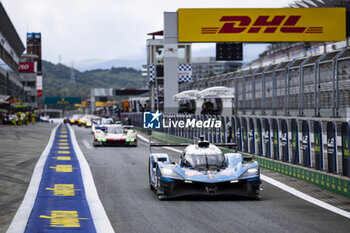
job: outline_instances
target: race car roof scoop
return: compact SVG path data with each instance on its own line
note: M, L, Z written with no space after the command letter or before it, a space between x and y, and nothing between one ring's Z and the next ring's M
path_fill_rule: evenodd
M201 148L208 148L210 144L208 141L199 141L198 143L198 147Z

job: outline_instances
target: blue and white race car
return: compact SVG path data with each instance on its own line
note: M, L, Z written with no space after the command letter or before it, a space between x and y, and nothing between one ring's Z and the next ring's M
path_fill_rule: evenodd
M157 197L160 199L192 195L198 195L247 196L256 199L260 199L260 171L258 163L251 158L245 158L239 153L229 153L223 154L221 150L215 145L201 139L199 142L187 146L181 154L179 163L172 162L168 154L162 153L151 153L149 157L149 181L150 189L155 191ZM180 144L157 144L151 143L151 146L180 146Z

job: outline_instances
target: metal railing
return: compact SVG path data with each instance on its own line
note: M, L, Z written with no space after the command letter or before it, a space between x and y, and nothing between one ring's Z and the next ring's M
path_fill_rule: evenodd
M195 119L204 121L210 119L214 119L221 122L221 128L209 127L210 128L201 127L186 127L182 128L178 127L164 127L158 130L167 134L190 139L204 135L206 140L213 142L232 142L237 143L239 151L299 165L325 171L332 173L350 177L350 123L346 121L327 119L316 119L285 117L263 117L250 115L238 116L193 115L167 114L163 114L163 120L168 126L170 121L183 121ZM123 117L127 117L131 119L131 123L138 127L143 128L143 120L142 113L123 113Z
M350 48L348 47L338 51L334 51L319 55L279 63L253 69L236 71L232 73L224 74L197 80L190 84L186 85L185 89L194 89L199 90L214 86L226 86L235 88L235 107L238 114L249 114L279 116L291 116L341 117L346 118L350 109Z

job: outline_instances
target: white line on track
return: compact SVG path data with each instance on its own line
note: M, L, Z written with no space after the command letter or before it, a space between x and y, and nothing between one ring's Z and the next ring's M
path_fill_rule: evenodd
M350 218L350 212L348 212L324 202L317 199L299 191L274 179L262 174L260 174L260 178L264 181L270 183L270 184L302 199L306 201L311 203L328 210L345 217ZM162 148L167 149L178 153L182 153L182 151L174 148L166 147ZM149 140L143 136L138 134L139 138L144 141L149 142Z
M71 134L71 138L74 149L80 165L82 178L84 185L86 198L89 206L91 215L97 232L100 233L114 233L114 231L108 217L102 204L100 200L96 189L91 171L89 166L80 148L76 139L74 130L71 126L67 124Z
M93 149L89 142L85 139L83 140L82 141L82 142L85 146L87 149Z
M59 124L53 129L48 143L40 157L34 169L32 177L29 185L23 200L14 217L6 233L21 233L25 231L29 218L35 202L41 180L42 175L44 166L47 158L49 154L54 141L55 135Z

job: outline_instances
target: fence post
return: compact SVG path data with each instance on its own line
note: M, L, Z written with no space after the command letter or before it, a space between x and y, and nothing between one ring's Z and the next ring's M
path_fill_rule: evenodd
M334 115L332 116L339 117L339 82L338 65L338 59L347 49L347 47L346 47L336 55L333 59L334 63L333 80L335 80L335 104L333 100L334 107L334 111L333 109Z
M326 55L326 53L322 55L315 61L314 67L315 75L315 82L314 99L314 106L315 104L314 111L314 115L318 117L319 115L320 117L320 89L319 85L320 81L320 70L319 63Z

